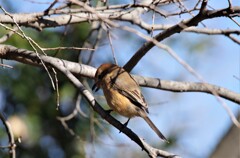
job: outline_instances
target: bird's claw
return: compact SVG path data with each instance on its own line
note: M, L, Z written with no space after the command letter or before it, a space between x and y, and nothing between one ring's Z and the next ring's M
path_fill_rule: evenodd
M130 120L130 117L123 125L119 132L120 134L124 128L127 127L128 124Z

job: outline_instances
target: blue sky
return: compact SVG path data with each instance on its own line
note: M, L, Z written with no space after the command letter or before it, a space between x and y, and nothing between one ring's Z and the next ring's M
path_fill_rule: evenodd
M226 111L213 95L198 93L174 93L144 88L143 92L149 105L150 117L167 136L173 133L179 133L180 138L175 148L170 149L175 153L185 157L197 157L201 158L206 157L210 154L224 134L228 129L232 123ZM167 44L183 59L191 66L209 83L224 87L239 93L240 91L240 82L233 76L240 76L240 47L227 38L222 36L215 36L199 35L187 33L182 33L162 42ZM140 63L134 68L133 73L145 76L157 77L162 79L169 80L189 81L200 82L187 71L174 59L164 51L154 47L148 54L144 56ZM138 37L126 38L120 36L122 33L116 33L118 38L114 46L120 65L123 65L139 47ZM158 138L154 135L149 127L140 119L132 119L129 125L129 127L150 142L154 143ZM204 21L205 25L210 28L237 28L236 24L225 18ZM125 143L129 144L121 151L130 150L129 148L134 148L140 152L138 147L133 147L132 141L118 133L117 129L113 129L114 136L118 137L118 143ZM207 42L202 50L199 51L194 49L189 52L188 45L200 41ZM236 114L239 110L239 106L228 101L224 100L227 104ZM111 49L107 46L100 49L95 58L100 58L100 55ZM223 7L225 3L217 1L209 1L213 7L217 3L217 8ZM100 152L106 151L108 146L102 146L96 150ZM240 1L231 1L236 5L240 5ZM173 22L176 19L169 19L165 21ZM108 139L114 145L115 140ZM170 43L173 39L177 42ZM117 146L115 150L120 150ZM110 153L106 152L106 156ZM107 141L104 136L104 141ZM160 103L165 102L164 105Z
M150 117L165 134L177 133L180 128L180 139L177 146L172 152L182 155L184 157L205 157L209 154L232 123L229 117L221 104L218 103L214 97L208 94L198 93L174 93L144 88L144 94L149 103ZM224 37L206 37L204 38L209 38L214 43L213 47L208 48L205 52L201 52L205 55L197 55L196 63L192 63L195 69L207 82L224 87L239 93L240 91L240 82L232 76L239 76L240 52L239 46ZM156 49L145 56L139 64L134 69L134 73L145 76L157 77L164 79L174 80L179 78L180 81L197 81L197 79L190 74L179 64L168 55ZM153 131L140 119L132 119L129 126L133 131L142 131L137 133L141 135L148 140L154 141L159 138L149 133ZM189 54L184 52L184 46L175 50L183 59L188 57ZM236 113L239 108L236 104L226 101L229 107ZM125 142L124 136L119 135L117 130L112 129L116 136L120 138L121 143ZM126 141L132 145L131 141L127 139ZM116 48L118 50L125 51L124 49ZM122 59L122 63L124 63L126 59ZM156 104L158 103L167 102L163 104ZM151 65L151 69L147 68ZM137 125L141 123L141 127ZM115 138L112 143L116 141ZM104 151L100 148L99 150Z

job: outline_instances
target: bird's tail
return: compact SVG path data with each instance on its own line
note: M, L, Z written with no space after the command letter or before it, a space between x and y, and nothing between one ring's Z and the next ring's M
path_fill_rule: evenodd
M165 137L153 123L146 114L145 116L142 117L148 124L155 132L161 139L169 143L169 142Z

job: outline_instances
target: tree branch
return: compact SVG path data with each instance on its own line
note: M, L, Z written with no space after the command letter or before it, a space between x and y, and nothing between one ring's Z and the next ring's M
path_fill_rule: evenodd
M12 18L5 14L0 14L0 23L5 24L10 24L15 25L14 20L13 22L12 17L20 26L31 27L36 29L41 30L45 28L63 26L77 23L93 21L97 21L101 20L96 14L92 14L81 8L81 9L57 10L50 10L46 16L44 12L33 13L17 14L11 14ZM139 12L140 11L136 12L137 9L141 9L143 10L148 6L138 4L134 5L126 5L118 6L120 5L105 7L99 7L95 9L98 14L102 18L113 20L124 21L129 22L138 26L150 32L152 28L155 30L160 30L164 29L165 30L173 26L169 25L160 25L162 24L155 25L151 25L141 20ZM240 7L235 6L231 8L232 12L226 11L227 9L218 10L210 11L206 11L206 14L211 14L205 17L205 19L218 17L223 16L228 17L229 13L235 14L240 13ZM197 33L201 32L201 28ZM131 6L134 8L129 8ZM128 7L127 11L126 7Z
M240 13L240 7L232 7L232 9L228 8L217 10L212 10L214 11L209 10L205 10L205 0L203 2L203 3L202 7L197 15L190 19L182 21L179 23L161 32L153 38L159 42L174 34L182 32L183 30L188 28L192 26L196 26L202 21L207 19L219 17L223 16L227 17L232 14L239 13ZM137 51L129 61L124 65L124 69L130 72L133 68L149 50L155 46L155 44L151 41L147 41L142 47L137 50Z
M16 144L14 138L13 132L11 126L8 121L6 121L4 117L0 111L0 119L5 127L8 137L9 143L9 145L4 147L9 148L9 153L11 157L12 158L16 158L16 152L15 147L16 149ZM0 148L2 148L1 146Z
M134 74L134 77L138 82L141 86L145 87L149 87L158 89L170 91L175 92L199 92L211 94L214 90L217 94L219 96L233 102L237 104L240 104L240 94L234 92L225 88L210 84L204 83L185 82L173 81L162 80L157 78L144 77L140 76L135 76Z
M210 84L206 84L208 85L207 87L205 83L183 82L162 80L157 78L152 78L133 75L136 80L141 86L153 88L170 91L175 92L200 92L205 93L212 94L212 91L215 91L219 96L231 101L237 104L240 104L240 94L237 93L232 91L225 88ZM41 63L39 58L36 54L35 52L17 48L9 45L1 45L0 43L0 58L3 59L14 60L19 62L36 66L41 66ZM40 58L45 61L46 59L56 63L56 64L63 65L72 73L77 76L84 76L90 78L94 78L95 73L96 69L90 66L69 61L60 59L53 57L42 55L39 54ZM47 65L48 67L48 63L44 63Z
M95 111L104 119L116 128L126 135L132 140L138 144L142 149L148 153L149 157L154 158L158 156L167 157L180 158L174 154L154 148L147 144L144 140L139 137L130 129L126 127L117 120L114 118L97 103L93 96L82 84L73 74L68 68L69 68L68 64L72 64L69 62L51 57L40 55L41 59L47 66L52 67L58 70L64 74L73 84L80 92L86 99L93 109ZM36 55L36 53L29 51L24 50L22 49L18 49L14 47L5 45L0 45L0 58L7 57L4 59L12 59L16 60L20 62L22 61L29 64L36 65L40 66L41 64L40 60ZM23 57L27 59L28 57L28 60L23 59ZM82 67L87 67L86 65Z
M58 0L55 0L45 11L40 13L20 14L5 14L0 14L0 25L8 30L12 31L5 35L0 40L4 42L10 36L14 33L18 33L17 30L12 29L5 24L15 25L22 31L19 26L31 27L40 30L44 28L62 26L76 23L97 21L95 22L103 22L113 28L118 28L135 34L141 37L147 41L134 55L124 67L129 73L133 68L150 49L155 46L158 46L159 42L177 33L184 32L191 32L212 35L224 35L235 43L240 44L240 40L234 36L240 34L240 29L219 29L199 28L195 27L204 20L219 17L226 17L232 20L239 26L238 22L235 21L234 17L239 17L240 13L240 7L232 5L231 0L227 0L229 4L228 8L213 10L207 10L207 4L208 0L199 0L194 8L189 10L178 0L165 0L168 2L178 2L180 12L171 13L169 14L157 7L162 2L153 0L149 1L145 0L140 3L136 3L127 5L116 5L100 7L95 8L83 2L75 0L70 0L67 2L73 2L79 6L79 9L69 7L68 5L62 8L53 8ZM115 127L120 130L139 145L142 149L148 153L149 157L154 158L158 156L167 157L177 157L179 156L152 147L128 128L123 128L122 124L110 115L97 103L92 95L75 76L84 76L93 79L96 69L90 66L76 63L40 54L37 53L37 50L31 51L24 49L19 49L15 47L7 45L0 45L0 59L14 60L23 63L46 68L47 72L49 68L55 68L61 72L67 77L86 99L94 110L103 118ZM199 92L211 94L219 98L218 96L229 100L237 104L240 104L240 94L224 88L210 84L204 83L182 82L161 80L157 78L150 78L132 75L141 86L165 90L175 92ZM175 25L148 24L141 17L141 13L147 13L149 10L154 12L163 17L169 17L188 13L193 17L182 21ZM164 30L154 37L154 39L144 38L139 34L139 32L125 25L116 23L112 20L129 22L149 32L153 30ZM71 49L78 50L83 48L69 47L59 47L56 49ZM15 148L14 144L8 147L11 148L15 153ZM56 48L44 48L50 50ZM198 15L193 15L198 11ZM201 2L201 5L198 9L198 7ZM6 64L0 64L1 66ZM0 6L2 10L4 9Z

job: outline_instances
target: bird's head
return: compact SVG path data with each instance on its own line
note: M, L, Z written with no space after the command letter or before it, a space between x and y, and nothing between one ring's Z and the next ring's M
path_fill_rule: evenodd
M104 63L106 64L103 64L100 66L98 68L95 75L95 83L92 88L92 90L96 92L97 91L99 90L101 83L102 79L109 73L113 70L117 68L118 68L118 66L114 64L108 63Z

